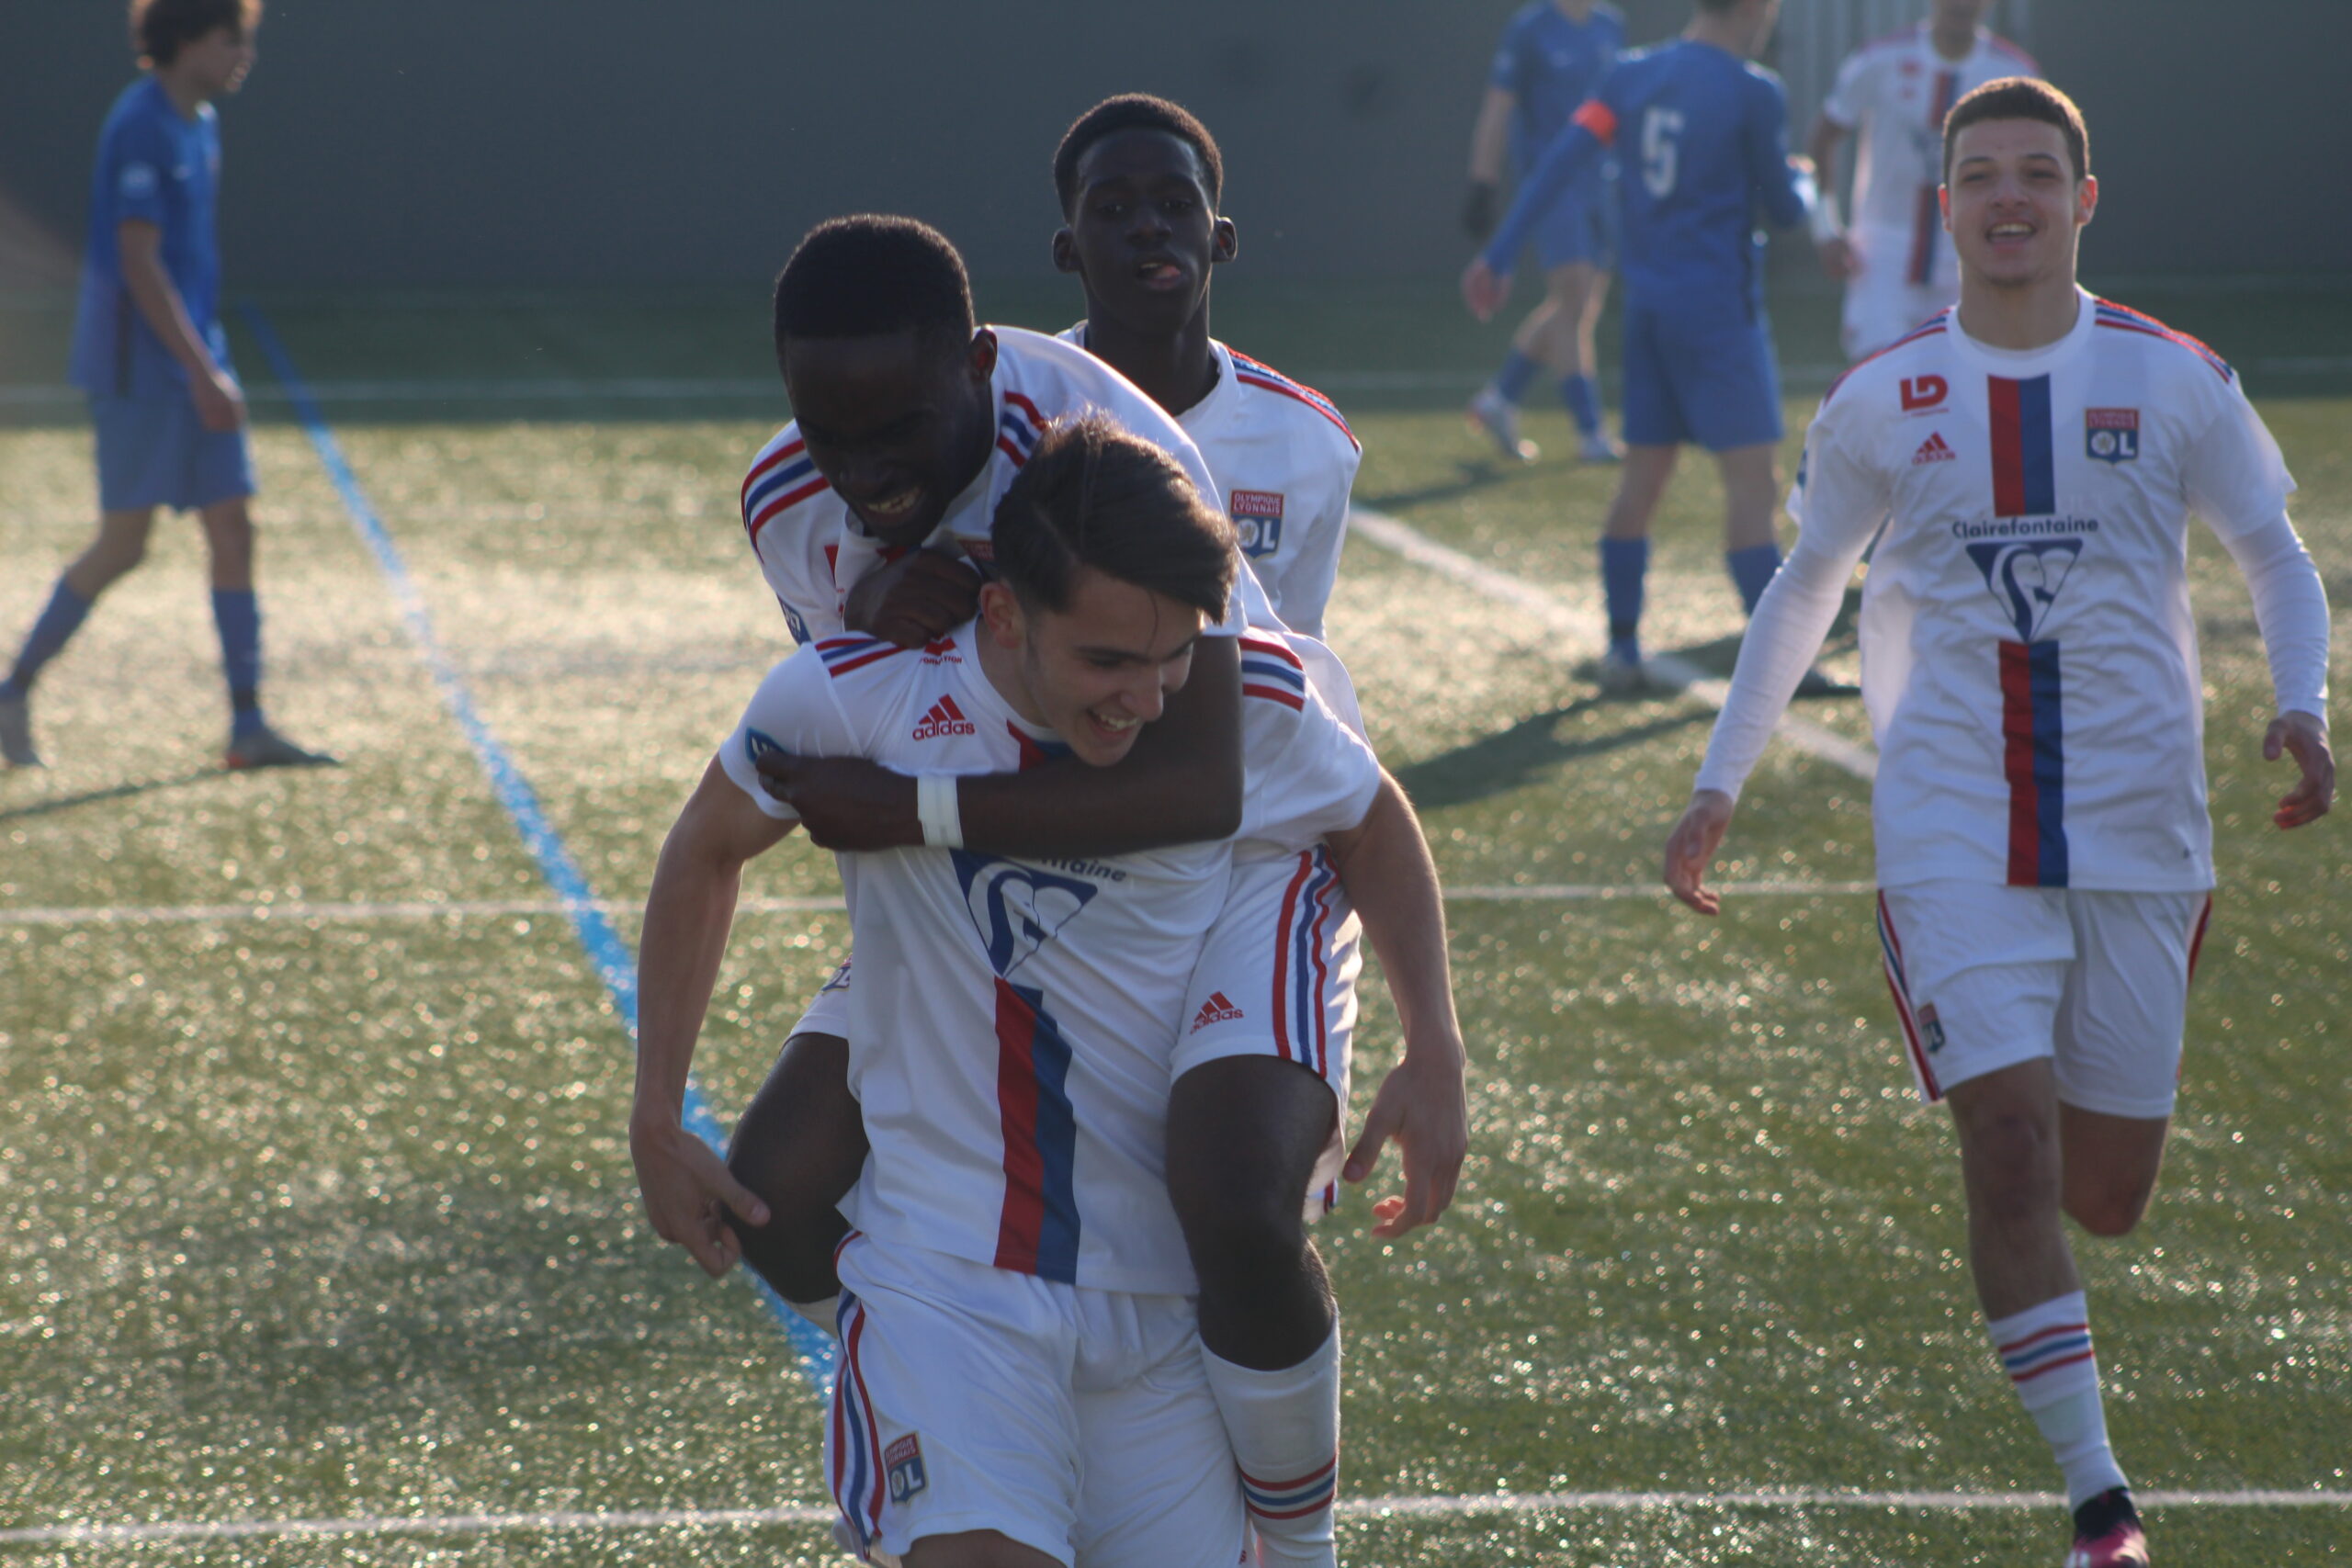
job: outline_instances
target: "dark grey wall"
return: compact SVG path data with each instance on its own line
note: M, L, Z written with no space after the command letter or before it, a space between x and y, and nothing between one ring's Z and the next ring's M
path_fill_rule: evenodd
M1046 162L1073 115L1109 91L1142 88L1176 96L1202 112L1229 151L1228 208L1241 222L1253 270L1289 276L1443 274L1459 265L1465 247L1453 225L1470 119L1506 0L1198 1L1172 7L1046 0L797 5L776 0L272 0L253 82L223 112L228 157L222 241L244 285L548 285L713 281L769 274L808 222L843 209L911 210L944 225L984 276L1034 271L1056 219ZM2037 52L2087 108L2109 199L2091 254L2107 271L2352 269L2352 224L2337 172L2352 161L2352 122L2327 101L2352 44L2347 0L2045 0L2034 8ZM0 185L41 220L78 238L94 130L130 71L116 5L95 0L8 0L20 68L0 102ZM1688 13L1682 0L1635 0L1627 6L1636 38L1658 37Z

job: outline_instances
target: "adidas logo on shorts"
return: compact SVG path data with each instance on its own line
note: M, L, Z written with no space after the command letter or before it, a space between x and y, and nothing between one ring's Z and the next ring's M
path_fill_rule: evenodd
M1913 466L1956 459L1956 455L1939 433L1932 433L1917 450L1912 460Z
M926 713L912 730L912 739L919 740L976 734L976 727L967 719L952 696L941 697Z
M1244 1017L1244 1012L1220 991L1214 993L1197 1012L1191 1027L1191 1032L1196 1032L1214 1024L1238 1020Z

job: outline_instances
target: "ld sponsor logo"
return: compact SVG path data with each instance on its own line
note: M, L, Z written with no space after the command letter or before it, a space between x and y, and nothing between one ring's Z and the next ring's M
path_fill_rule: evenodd
M1901 406L1905 412L1920 412L1941 406L1949 395L1949 384L1943 377L1930 374L1904 379L1900 386Z

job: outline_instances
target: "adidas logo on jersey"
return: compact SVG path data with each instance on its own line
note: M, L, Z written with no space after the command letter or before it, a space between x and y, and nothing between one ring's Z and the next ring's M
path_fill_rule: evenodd
M972 735L977 733L976 727L967 719L951 695L940 698L923 716L912 731L912 739L919 740Z
M1234 1005L1220 990L1213 994L1197 1012L1191 1027L1191 1032L1196 1032L1214 1024L1238 1020L1245 1016L1242 1010Z
M1917 450L1912 460L1913 467L1936 462L1955 460L1956 455L1939 433L1932 433Z

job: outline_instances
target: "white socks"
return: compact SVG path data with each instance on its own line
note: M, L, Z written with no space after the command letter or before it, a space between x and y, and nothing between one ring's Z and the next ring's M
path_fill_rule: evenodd
M2064 1474L2070 1508L2127 1482L2112 1456L2106 1431L2100 1389L2084 1293L2077 1291L1988 1324L1993 1343L2027 1410L2050 1445Z
M1254 1371L1226 1360L1203 1348L1207 1376L1241 1472L1248 1511L1259 1539L1261 1562L1283 1568L1309 1564L1336 1568L1332 1502L1336 1497L1340 1376L1340 1336L1336 1323L1330 1337L1299 1365L1276 1371Z

